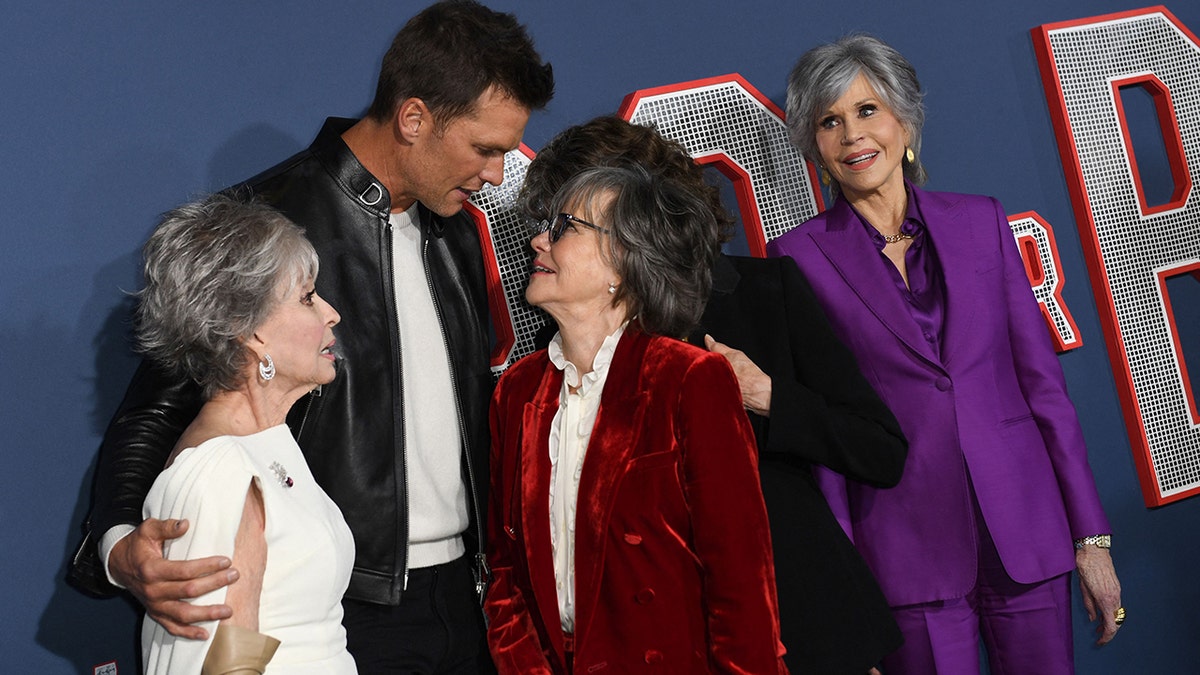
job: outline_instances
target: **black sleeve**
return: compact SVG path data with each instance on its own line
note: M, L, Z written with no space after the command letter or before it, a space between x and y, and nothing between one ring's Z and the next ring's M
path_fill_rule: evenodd
M892 487L900 480L907 453L907 444L898 422L861 373L854 356L835 334L811 287L791 258L781 258L780 272L793 373L768 373L772 378L771 410L764 443L759 444L767 452L801 455L804 459L827 467L852 479L877 487Z
M83 592L98 596L114 595L118 590L107 582L96 546L99 540L108 529L119 524L136 525L142 521L142 505L149 490L183 431L195 417L204 402L198 385L172 377L144 360L136 372L121 404L106 431L101 445L93 489L92 509L83 527L83 540L68 565L68 581Z

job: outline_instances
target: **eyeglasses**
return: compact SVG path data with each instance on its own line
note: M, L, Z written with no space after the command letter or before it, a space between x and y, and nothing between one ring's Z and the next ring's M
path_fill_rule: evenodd
M558 213L551 222L546 220L537 221L531 224L534 236L548 231L550 244L558 241L568 226L575 224L581 225L604 234L609 234L609 230L593 224L566 213Z

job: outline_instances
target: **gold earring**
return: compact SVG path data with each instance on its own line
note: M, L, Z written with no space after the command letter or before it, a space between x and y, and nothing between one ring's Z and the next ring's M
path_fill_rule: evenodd
M906 147L906 157L907 161L911 164L915 163L916 156L914 152L910 147Z
M827 186L831 184L832 179L831 175L828 170L822 167L820 171L820 180L822 184Z

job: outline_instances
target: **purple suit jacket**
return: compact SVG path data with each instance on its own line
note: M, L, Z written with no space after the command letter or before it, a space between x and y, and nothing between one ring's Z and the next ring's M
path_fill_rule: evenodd
M981 512L1008 574L1017 582L1035 583L1074 568L1072 538L1110 532L1093 480L1078 419L1002 207L994 198L924 191L911 186L941 264L946 288L946 311L939 356L923 337L858 217L844 200L769 244L769 254L794 257L811 284L838 335L854 353L865 376L894 413L909 443L908 461L898 487L883 490L822 475L822 485L833 508L872 569L892 606L962 597L974 587L977 567L977 539L970 493L973 486Z

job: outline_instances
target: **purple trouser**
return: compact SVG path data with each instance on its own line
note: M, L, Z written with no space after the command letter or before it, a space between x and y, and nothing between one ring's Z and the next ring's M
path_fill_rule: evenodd
M979 639L984 639L991 675L1074 675L1071 609L1070 572L1038 583L1022 584L1013 581L1005 571L977 508L976 513L979 535L979 568L975 586L967 597L891 608L905 640L901 648L883 660L885 675L979 675Z

